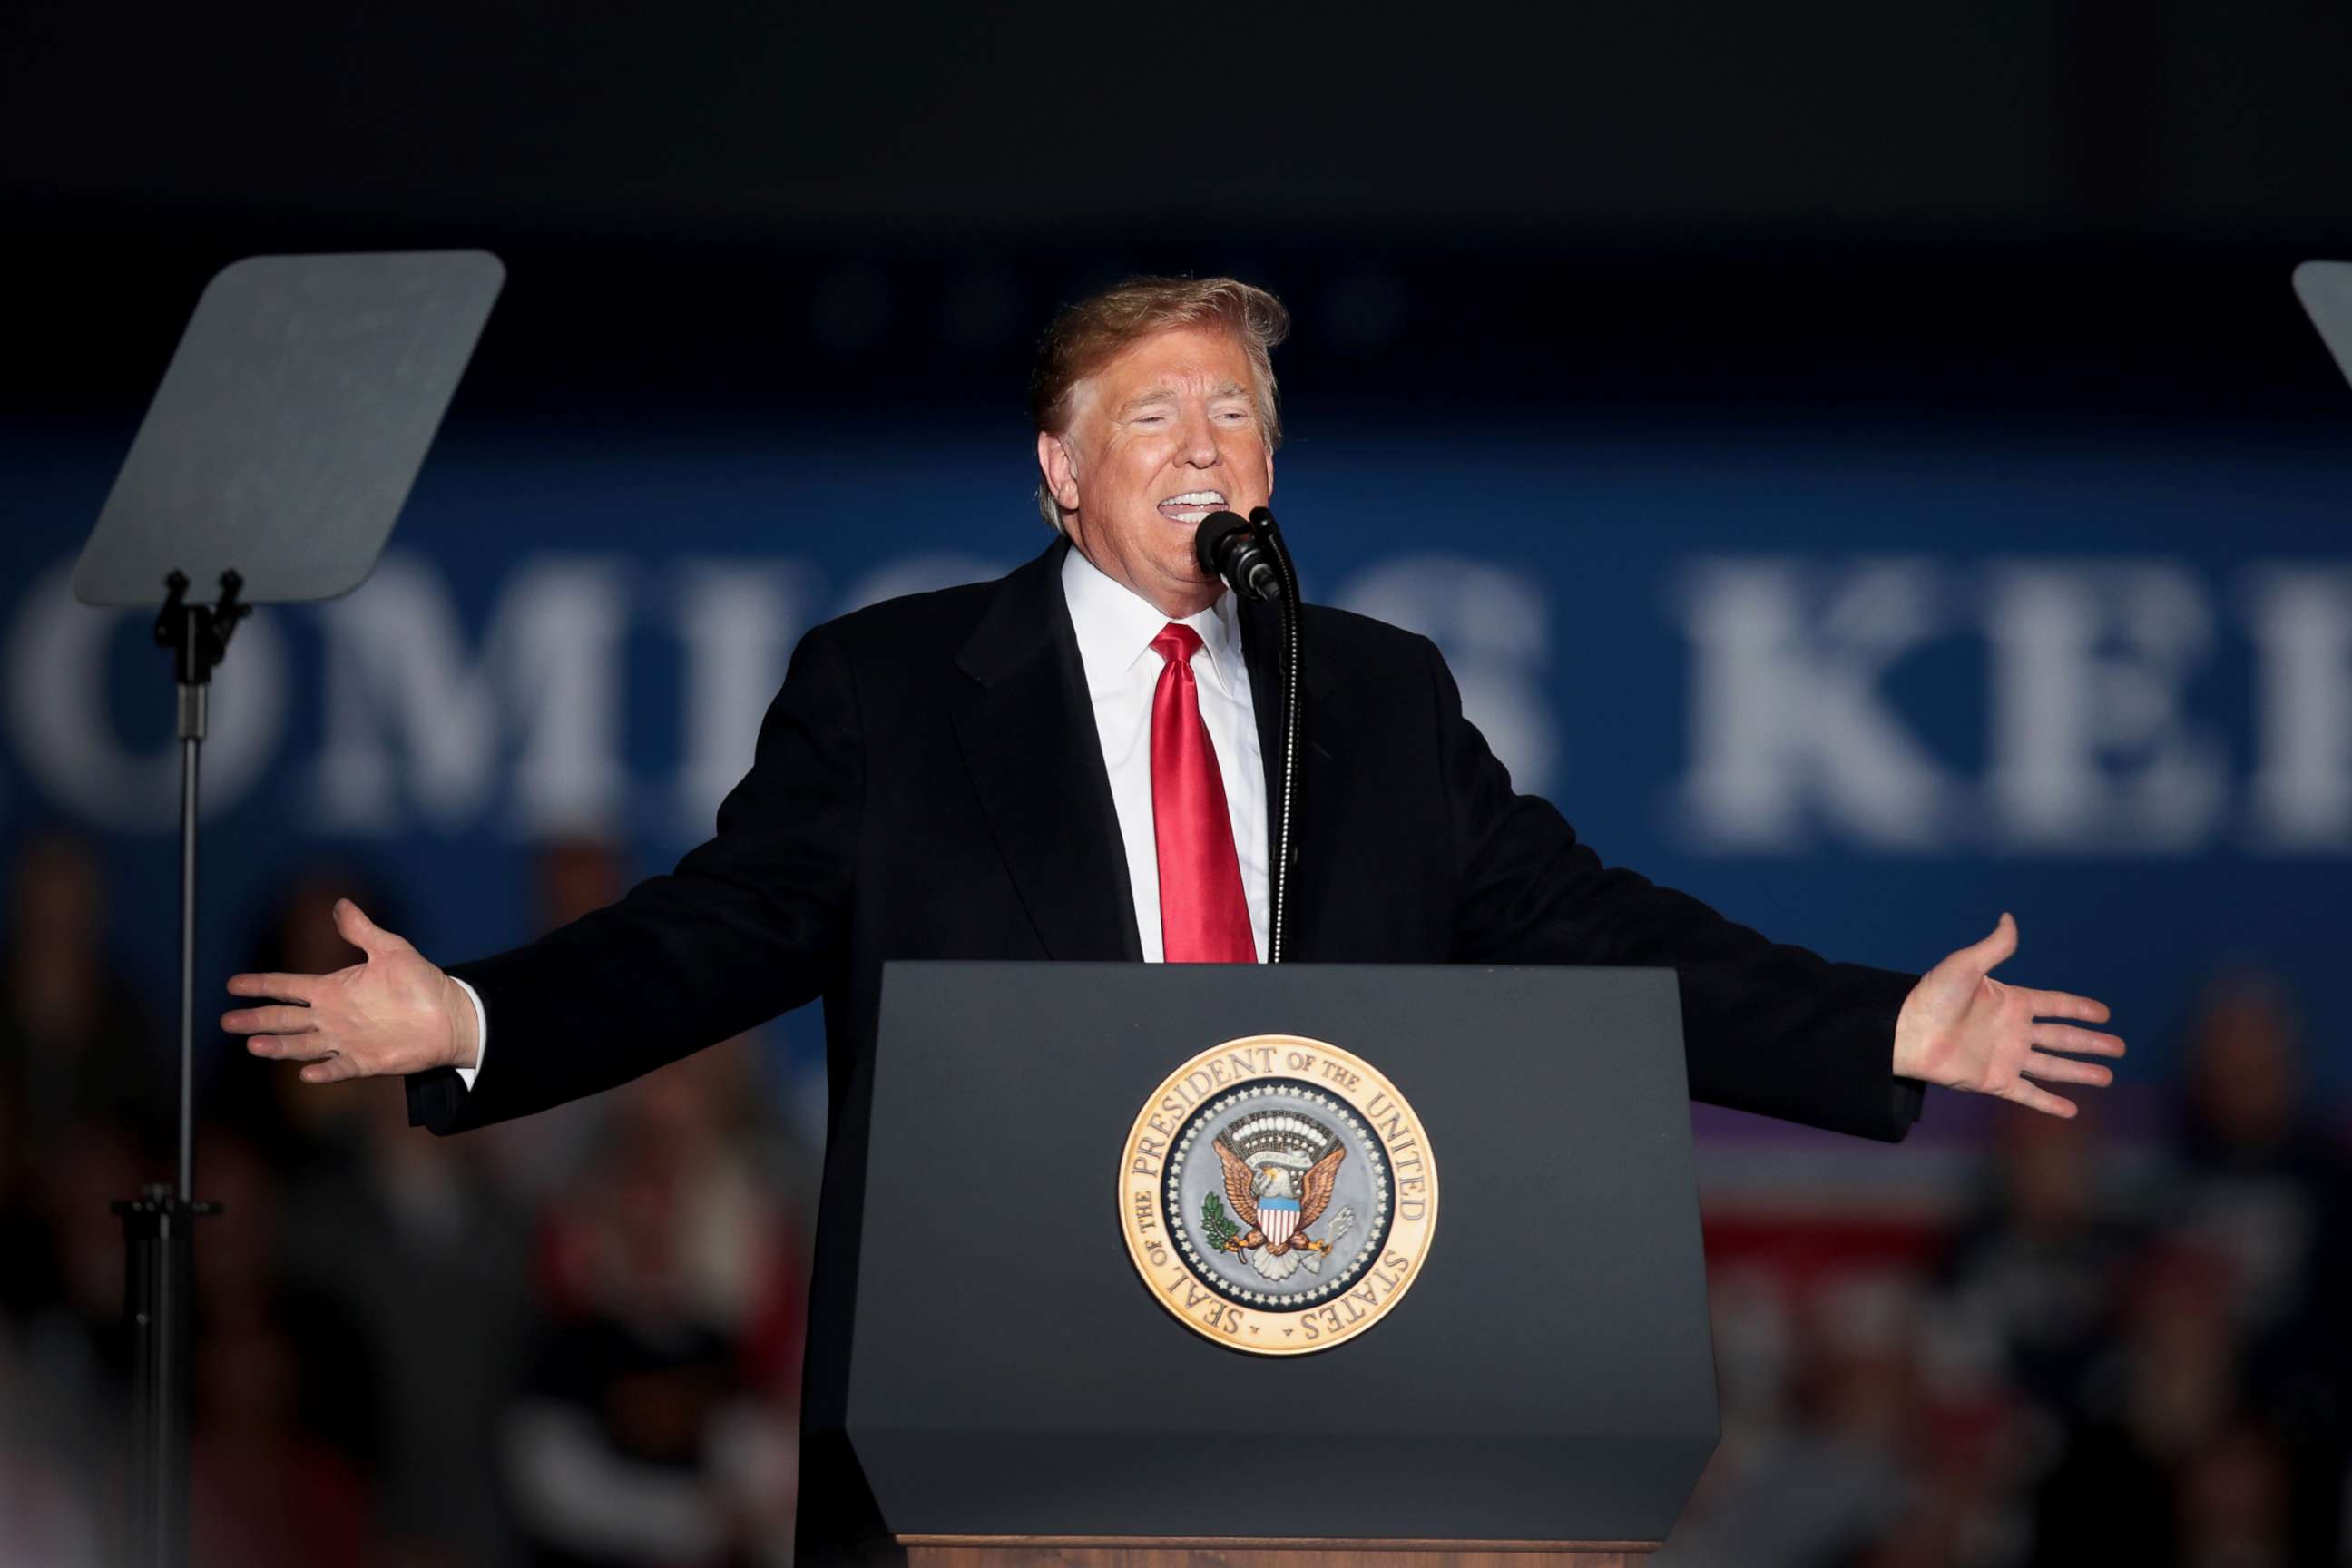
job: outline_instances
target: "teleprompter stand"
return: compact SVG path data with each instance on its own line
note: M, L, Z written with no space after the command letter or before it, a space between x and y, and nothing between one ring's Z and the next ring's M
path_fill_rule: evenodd
M169 595L154 626L155 641L173 651L177 692L177 738L182 748L180 960L181 973L177 1184L150 1184L140 1198L114 1203L112 1211L121 1219L126 1247L126 1315L134 1328L132 1356L134 1416L131 1438L132 1473L142 1481L131 1501L132 1541L141 1544L140 1563L179 1561L185 1556L189 1370L194 1221L218 1207L193 1197L192 1146L194 958L199 749L205 733L210 678L237 622L251 613L238 599L243 581L235 571L222 573L220 598L212 605L186 603L187 578L176 570L167 578Z
M199 766L213 673L254 604L325 599L355 588L373 570L503 280L503 266L484 252L250 258L215 274L199 301L74 573L75 595L89 605L148 606L164 591L153 637L173 654L181 759L180 1039L176 1180L111 1205L123 1225L134 1405L128 1563L162 1568L187 1561L194 1221L218 1210L194 1197L192 1143L198 887Z

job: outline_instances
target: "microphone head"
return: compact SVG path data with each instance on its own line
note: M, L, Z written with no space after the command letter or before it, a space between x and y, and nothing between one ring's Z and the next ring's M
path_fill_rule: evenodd
M1223 575L1223 568L1221 553L1227 541L1237 532L1246 532L1251 525L1242 517L1230 510L1211 512L1198 526L1195 538L1196 558L1203 571L1213 576Z

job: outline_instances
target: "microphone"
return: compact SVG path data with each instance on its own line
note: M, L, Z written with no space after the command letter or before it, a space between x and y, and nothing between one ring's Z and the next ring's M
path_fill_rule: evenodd
M1237 595L1266 601L1280 600L1280 578L1271 552L1249 521L1231 510L1212 512L1199 526L1195 541L1196 556L1203 570L1226 581Z

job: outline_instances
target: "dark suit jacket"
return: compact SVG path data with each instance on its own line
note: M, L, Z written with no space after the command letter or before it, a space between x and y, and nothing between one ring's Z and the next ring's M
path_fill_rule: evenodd
M807 633L764 721L752 769L721 805L717 836L622 900L520 949L452 969L480 991L492 1030L484 1069L469 1092L446 1068L408 1080L411 1120L445 1133L528 1113L610 1087L823 996L835 1127L873 1038L885 960L1139 960L1140 952L1120 836L1060 576L1064 542L1003 579L872 605ZM1518 795L1473 725L1437 648L1425 638L1337 609L1308 606L1303 626L1305 695L1289 952L1303 962L1667 964L1679 971L1691 1090L1697 1099L1875 1138L1900 1139L1918 1110L1920 1089L1890 1074L1893 1024L1913 976L1831 963L1726 920L1698 901L1601 863L1548 802ZM835 1397L826 1350L848 1326L827 1280L848 1278L837 1223L822 1225L811 1328L804 1497L832 1489L823 1436ZM1278 766L1274 611L1251 602L1242 622L1265 757ZM836 1137L828 1152L827 1210L856 1197L849 1153Z

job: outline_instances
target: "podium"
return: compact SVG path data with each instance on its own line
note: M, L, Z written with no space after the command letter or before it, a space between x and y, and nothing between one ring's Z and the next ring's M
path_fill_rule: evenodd
M1668 970L1342 965L1256 966L894 963L885 970L876 1051L852 1076L829 1156L804 1401L803 1561L902 1560L919 1568L1152 1567L1192 1561L1281 1568L1333 1563L1631 1563L1662 1542L1719 1437L1675 980Z

